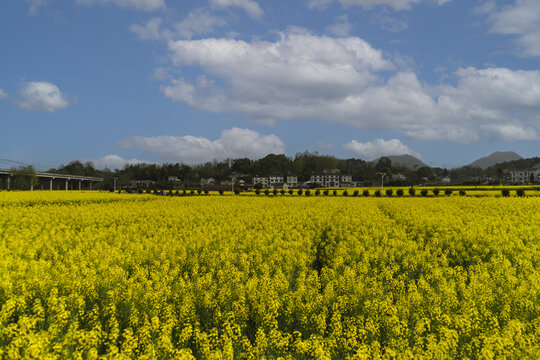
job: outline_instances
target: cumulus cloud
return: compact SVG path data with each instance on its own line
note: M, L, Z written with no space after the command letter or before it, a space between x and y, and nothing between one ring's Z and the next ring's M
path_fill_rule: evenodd
M366 9L370 9L379 6L385 6L393 9L397 11L405 10L409 10L413 5L418 4L422 2L429 2L434 3L438 5L443 5L452 0L308 0L307 5L311 8L324 8L334 2L338 2L345 8L353 6L359 6Z
M133 158L129 160L122 157L114 154L110 154L98 159L80 159L83 163L88 161L92 162L97 169L104 169L106 168L111 170L118 169L123 169L126 165L130 165L142 163L150 163L152 162L137 159Z
M4 99L8 97L8 95L4 90L0 89L0 99Z
M255 18L259 18L263 16L263 12L259 5L256 1L250 0L211 0L211 5L218 8L239 7L243 9L250 17Z
M304 30L292 28L282 33L275 42L209 38L197 40L181 40L168 42L172 66L192 66L200 68L203 73L197 79L175 78L160 89L170 100L184 102L206 111L243 113L253 120L264 122L275 120L318 120L355 126L360 128L398 131L412 138L423 140L449 140L461 143L470 143L495 134L485 125L501 125L510 121L538 129L540 125L533 123L540 112L540 72L494 68L478 69L473 67L460 69L449 80L453 83L429 84L421 83L414 72L401 69L376 49L358 37L342 37L316 36Z
M257 159L265 156L271 153L278 154L284 153L285 149L284 143L275 135L262 135L255 131L247 129L234 128L223 131L220 138L216 140L212 140L203 137L185 136L180 137L174 136L140 137L132 137L118 142L117 145L126 148L135 148L141 151L160 156L163 160L171 162L200 163L214 160L222 160L228 158L240 158L245 157L253 159Z
M372 160L382 156L397 155L401 155L408 154L420 158L420 155L412 150L398 139L392 139L388 140L380 139L374 140L363 143L353 140L343 145L344 148L351 151L357 156L366 160Z
M100 4L105 5L115 5L124 8L132 8L137 10L148 11L153 11L166 8L165 0L76 0L77 4L86 5Z
M54 112L66 108L69 104L69 102L66 94L62 93L56 85L48 82L26 82L23 86L19 93L20 99L18 106L22 109L32 111Z
M486 10L492 12L490 17L491 25L490 31L494 33L515 36L517 43L521 49L522 54L526 56L540 56L540 2L537 0L516 0L513 5L498 10L494 10L494 5L489 1Z

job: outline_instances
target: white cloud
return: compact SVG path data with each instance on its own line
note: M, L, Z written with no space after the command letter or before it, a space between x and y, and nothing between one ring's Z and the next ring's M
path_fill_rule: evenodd
M329 150L333 148L334 146L334 144L325 142L320 140L319 139L316 143L316 146L321 149L325 150Z
M335 24L327 27L326 26L326 30L330 33L334 35L344 37L349 35L353 27L348 20L348 16L347 15L344 15L337 17L337 20Z
M36 15L39 8L40 7L44 5L46 3L45 0L26 0L29 6L28 13L31 15Z
M150 163L152 162L137 159L133 158L129 160L123 158L118 155L110 154L98 159L79 159L83 163L88 161L92 162L97 169L104 169L106 168L111 170L118 169L123 169L126 165L130 165L142 163Z
M144 26L136 24L130 25L130 30L137 35L138 35L139 39L144 40L154 40L165 39L168 37L167 34L163 33L160 28L162 23L162 18L156 17L149 20Z
M257 2L252 0L211 0L212 6L220 8L225 8L234 6L243 8L250 17L255 18L259 18L263 16L263 11Z
M105 5L115 5L124 8L133 8L137 10L148 11L153 11L166 8L165 0L76 0L77 4L86 5L100 4Z
M203 137L185 136L180 137L172 136L144 137L132 137L118 142L117 145L126 148L134 148L152 154L159 155L163 160L171 162L200 163L215 160L222 160L228 158L238 158L247 157L253 159L257 159L265 156L271 153L278 154L284 153L285 149L284 143L275 135L262 135L255 131L247 129L233 128L228 130L223 131L220 138L216 140L212 140Z
M490 124L482 126L482 127L495 138L499 140L509 141L535 140L539 139L538 132L533 128L529 127L525 128L519 125L509 124Z
M244 41L231 39L208 39L170 42L169 47L173 63L178 66L186 65L202 67L208 75L224 80L228 85L227 89L218 87L205 76L199 77L196 84L191 84L180 78L161 88L165 95L176 101L184 101L192 105L211 111L237 111L248 113L254 119L270 119L276 117L276 113L282 114L278 118L302 117L309 115L314 109L323 106L329 101L333 103L346 96L377 81L377 77L371 71L393 70L393 64L382 56L381 52L374 49L362 39L354 37L344 38L319 37L297 29L292 29L282 34L278 42L254 41L250 43Z
M4 91L1 89L0 90L0 99L4 99L8 97L8 94Z
M214 32L215 28L226 25L225 20L208 12L204 9L197 9L193 11L184 19L171 25L171 28L162 28L163 19L157 17L150 19L145 25L134 24L129 29L138 36L142 40L172 40L177 38L182 39L190 39L197 35L207 35Z
M245 114L252 120L269 123L276 119L291 120L314 119L332 123L348 124L360 128L397 131L410 137L422 140L449 140L461 143L469 143L494 135L489 126L506 124L510 121L532 128L540 129L537 119L540 112L540 72L493 68L481 69L473 68L459 69L454 75L455 84L430 85L421 83L413 72L399 69L379 51L360 38L354 37L337 38L313 35L300 29L288 29L275 42L209 38L198 40L169 41L170 58L173 66L195 66L200 68L203 74L193 81L181 77L160 88L166 97L211 112L232 112Z
M191 39L195 35L206 35L214 32L215 27L218 27L226 25L225 20L219 17L214 15L203 9L196 9L189 14L184 20L178 22L174 25L175 33L180 37L186 39Z
M383 156L408 154L420 158L420 155L412 150L398 139L393 139L387 140L381 139L378 139L364 143L353 140L343 145L344 148L351 151L357 156L366 160L372 160Z
M520 47L523 55L528 56L540 56L540 1L536 0L516 0L515 4L493 12L490 17L491 25L490 32L507 35L512 35L516 37L516 42Z
M19 94L21 99L18 105L22 109L30 111L35 111L54 112L58 110L66 108L69 104L66 94L65 96L56 85L46 82L29 82L24 84Z
M397 11L408 10L414 5L423 2L430 2L435 3L438 5L444 5L452 0L308 0L307 4L309 8L314 8L323 9L329 5L334 2L338 2L345 8L353 6L359 6L365 9L370 9L379 6L386 6L391 8Z

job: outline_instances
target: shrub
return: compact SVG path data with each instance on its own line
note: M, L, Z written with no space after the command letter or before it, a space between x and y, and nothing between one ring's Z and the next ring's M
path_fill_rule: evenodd
M353 192L353 196L355 197L359 196L359 192L360 191L356 190Z
M302 195L303 193L302 189L300 189L297 191L297 195Z
M421 191L421 195L424 197L426 197L428 194L428 190L426 189L422 189Z
M270 193L271 192L267 189L266 190L265 188L264 193L267 197Z
M411 187L408 191L409 195L411 196L415 196L415 189Z
M209 194L209 190L204 190L205 195L208 195Z
M502 196L505 197L509 197L510 195L510 191L507 189L503 189L501 192Z
M343 193L343 196L347 197L348 195L348 193L346 189Z
M398 189L396 192L397 196L401 197L402 195L403 197L404 193L403 189Z
M337 190L333 190L333 196L337 196L338 192L337 194Z
M294 190L291 189L287 192L291 195L293 195L294 194Z
M370 193L369 194L369 190L364 190L363 193L364 198L365 197L369 197Z
M445 189L445 194L446 196L450 196L453 192L453 190L451 189Z
M464 190L460 190L459 193L460 196L466 196L466 192Z
M387 189L386 191L386 195L389 197L391 197L393 194L393 190L391 189Z
M202 192L202 190L200 189L198 189L197 192L200 196Z
M519 197L524 197L525 195L525 191L523 189L520 189L516 190L516 195Z
M218 191L220 195L223 195L224 191L221 189Z
M376 197L381 197L382 195L381 190L376 190L374 194Z
M329 190L324 190L323 193L326 197L327 196L329 195Z
M434 189L433 190L433 194L436 196L438 196L440 192L440 190L436 188Z
M276 189L273 190L273 195L276 196L278 195L278 190Z
M318 188L315 192L315 196L319 196L321 192L320 191Z
M286 193L286 192L283 188L280 192L283 197Z
M260 195L260 189L255 189L255 193L256 195Z
M309 189L305 191L305 195L308 196L310 196L311 193Z
M240 191L237 189L235 189L234 192L235 195L239 195Z

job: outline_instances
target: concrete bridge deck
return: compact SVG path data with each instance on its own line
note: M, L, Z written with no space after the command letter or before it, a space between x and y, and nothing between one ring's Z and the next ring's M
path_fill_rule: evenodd
M56 189L75 190L81 190L88 187L91 191L93 182L102 182L103 178L76 175L51 173L45 172L35 172L35 176L38 178L38 184L39 188L44 189L44 186L50 190ZM7 169L0 169L0 174L1 184L0 189L5 189L10 190L12 186L12 177L11 170ZM31 185L30 190L34 190L34 185ZM25 174L17 174L21 176ZM28 174L29 176L34 174Z

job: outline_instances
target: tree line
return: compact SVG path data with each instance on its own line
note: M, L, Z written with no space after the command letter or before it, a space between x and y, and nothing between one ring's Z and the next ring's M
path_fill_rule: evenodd
M467 166L455 169L447 169L426 166L411 169L392 162L388 157L383 157L374 163L355 158L343 159L306 151L291 157L281 154L270 154L260 159L254 160L243 158L207 162L202 164L189 165L181 163L150 164L146 163L130 164L121 169L109 170L111 169L99 170L90 162L83 163L77 160L48 171L59 173L98 177L104 178L102 188L111 188L115 177L119 187L129 186L132 180L149 180L155 182L151 187L161 189L166 189L174 187L193 188L199 187L201 178L214 178L216 183L233 178L251 183L253 176L283 175L296 175L300 183L308 181L313 174L337 171L342 174L352 175L354 181L366 186L380 184L382 174L386 174L384 182L389 185L404 186L423 184L436 181L444 177L450 177L454 183L469 184L479 183L481 178L490 178L494 183L503 182L503 170L531 166L540 162L540 158L525 159L499 164L486 170L476 167ZM394 174L402 174L407 180L392 180ZM179 184L172 184L169 180L170 176L180 179Z

